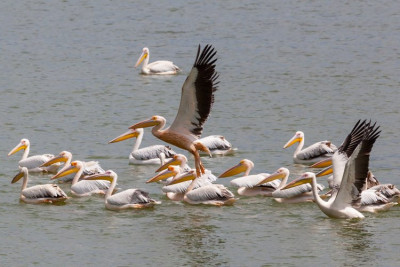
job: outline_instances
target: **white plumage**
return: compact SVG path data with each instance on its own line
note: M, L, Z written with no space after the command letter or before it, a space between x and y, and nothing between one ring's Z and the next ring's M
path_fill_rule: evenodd
M169 61L161 60L163 61L156 61L152 63L148 64L150 55L149 50L146 46L144 49L143 47L142 53L137 61L135 65L135 69L144 60L141 71L142 74L153 75L167 75L176 74L180 71L179 67L173 64L173 62Z
M202 138L198 140L209 149L212 155L227 155L233 153L236 149L232 147L232 145L224 136L220 135L212 135ZM199 153L202 155L208 155L208 153L202 152Z

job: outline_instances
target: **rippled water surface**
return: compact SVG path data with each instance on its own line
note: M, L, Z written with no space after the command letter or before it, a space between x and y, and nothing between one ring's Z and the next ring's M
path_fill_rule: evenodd
M149 1L13 1L0 1L0 93L1 128L0 135L0 251L2 265L20 266L66 264L73 266L182 265L206 266L317 265L343 266L348 265L397 266L399 261L400 231L398 206L382 214L367 214L363 221L330 220L312 203L294 205L280 204L271 199L242 197L231 207L193 206L169 201L161 192L159 184L144 184L153 174L156 167L128 165L128 156L133 141L107 145L109 140L124 132L131 124L156 114L165 116L169 122L173 120L179 103L181 86L194 61L198 44L212 43L218 51L217 70L220 74L220 83L212 113L205 126L204 135L222 134L238 148L238 152L230 157L203 158L204 165L218 174L247 157L255 162L254 172L272 172L282 166L288 167L295 178L307 168L292 163L293 148L281 149L297 130L305 131L307 145L327 138L339 145L358 119L372 119L382 126L382 134L374 146L370 166L376 176L383 183L398 183L399 167L398 143L400 128L399 102L400 68L400 4L395 1ZM18 202L20 184L10 184L11 179L17 172L17 163L22 153L7 157L7 153L24 137L31 139L31 154L48 153L58 154L62 150L72 151L75 159L98 160L105 169L114 169L119 175L119 186L124 189L139 187L149 191L153 197L162 201L161 205L149 210L114 212L106 210L102 198L71 198L65 205L29 205ZM151 53L150 62L161 59L173 60L184 72L178 76L152 77L141 76L133 66L144 46L148 46ZM50 175L32 175L30 185L48 183ZM143 145L159 143L147 130ZM61 184L62 188L69 192L69 185ZM230 178L220 182L228 186Z

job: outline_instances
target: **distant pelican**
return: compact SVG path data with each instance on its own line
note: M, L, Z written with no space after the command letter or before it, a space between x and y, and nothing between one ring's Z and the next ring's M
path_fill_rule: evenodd
M364 218L363 214L354 207L360 204L361 196L361 191L364 186L368 172L369 158L373 146L380 133L379 128L364 121L360 124L359 120L349 135L348 135L343 143L335 153L332 159L333 163L335 185L340 184L333 192L328 201L325 201L320 198L316 189L316 175L311 172L306 172L299 178L286 185L285 189L305 183L311 183L313 190L315 201L323 213L332 218L350 219L355 218ZM340 181L338 184L336 181Z
M72 161L70 166L66 168L59 172L51 178L52 180L60 178L75 172L75 175L72 181L71 192L74 196L81 197L89 196L93 194L105 194L110 186L110 182L108 181L83 180L79 181L79 180L83 175L85 169L85 163L80 161Z
M50 154L37 155L28 157L30 150L30 143L28 139L24 138L20 142L17 146L12 149L8 154L8 156L12 155L22 149L24 149L24 152L22 157L20 161L19 162L19 167L26 167L30 173L35 172L45 172L56 173L59 167L59 164L55 164L47 167L41 167L41 165L54 157L54 155Z
M85 180L106 180L112 182L105 196L105 208L112 210L135 209L152 207L156 204L162 203L157 201L149 197L149 193L144 191L140 189L128 189L116 194L112 195L116 185L118 176L114 171L109 170L102 174L96 174L91 176L85 177Z
M223 178L233 176L244 172L244 176L239 178L234 179L229 183L235 187L239 187L237 191L239 195L250 196L255 196L259 195L266 196L272 196L272 192L276 190L280 183L276 180L266 183L260 184L258 183L271 175L267 173L262 173L251 175L249 175L250 171L254 168L254 164L251 160L243 159L238 164L227 170L218 177Z
M131 129L128 131L108 142L113 143L122 141L131 138L136 137L136 141L133 147L132 151L129 155L129 163L132 164L144 165L151 164L163 165L166 159L170 158L177 153L168 146L162 145L154 145L139 149L140 145L142 141L144 132L142 128L138 128L136 129Z
M142 74L146 74L149 75L153 74L158 75L167 75L176 74L180 71L181 71L179 67L173 64L173 62L169 61L156 61L152 63L148 64L150 55L149 50L147 47L145 47L135 65L135 68L140 65L143 60L144 60L141 71Z
M59 170L57 174L58 174L64 171L71 166L72 158L72 153L68 151L63 151L58 154L58 156L54 157L48 161L41 165L41 167L49 166L58 162L64 162L64 167ZM105 172L98 162L96 161L91 161L87 162L84 162L84 168L82 173L82 177L88 175L92 175L97 173L101 173ZM75 175L71 174L73 175L64 175L62 179L59 179L63 182L71 182Z
M26 167L22 167L20 171L13 179L11 183L15 183L23 177L23 181L21 189L20 200L26 203L32 204L45 203L49 203L64 202L68 197L61 188L54 184L37 185L27 188L28 180L28 170Z
M198 140L200 137L203 129L203 125L210 113L212 105L214 101L214 92L218 89L216 88L218 75L215 70L215 63L217 59L214 58L216 52L212 46L208 45L201 51L199 46L194 66L186 79L183 85L180 104L178 112L174 121L169 128L163 129L166 123L165 118L160 116L154 116L147 120L134 124L129 128L134 129L148 127L153 127L152 130L153 135L166 142L188 151L194 156L196 172L199 177L205 170L200 160L199 150L206 152L211 155L210 150Z
M293 157L294 163L305 164L311 164L319 161L328 157L331 157L338 148L330 142L332 141L321 141L314 144L304 149L302 149L304 145L304 133L298 130L295 135L285 144L283 148L289 147L297 142L300 142L294 153Z

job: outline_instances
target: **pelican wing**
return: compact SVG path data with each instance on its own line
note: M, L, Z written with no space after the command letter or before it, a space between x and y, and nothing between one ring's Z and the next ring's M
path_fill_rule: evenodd
M389 198L398 197L396 198L400 197L400 190L396 188L396 186L392 184L379 184L368 189L377 191L384 195L385 197Z
M202 144L209 148L210 151L217 150L228 150L232 148L232 146L228 140L226 140L224 136L220 135L211 135L200 139L199 140Z
M179 71L180 69L170 61L160 60L162 61L156 61L147 65L147 67L150 71L150 72L154 74L166 72L175 71Z
M99 162L95 161L91 161L89 162L84 162L84 170L83 175L92 175L101 173L105 173L104 169L100 166Z
M380 131L378 131L379 127L375 127L375 124L371 126L370 123L366 124L362 141L356 147L346 164L341 183L334 204L338 209L343 208L347 206L352 203L356 204L356 203L360 201L360 195L361 191L365 184L369 169L369 158L373 145L378 137L379 137Z
M132 157L138 160L147 160L151 159L160 158L160 154L163 153L167 159L172 157L177 153L168 146L160 145L154 145L152 146L151 146L139 149L131 153Z
M184 182L183 182L171 185L167 185L162 188L162 191L166 193L168 192L177 193L185 193L186 191L189 186L193 181L186 181ZM206 174L203 174L203 176L193 182L195 182L193 189L195 189L199 188L203 186L210 185L217 179L211 172L207 170L206 169ZM208 174L207 171L209 172Z
M298 159L306 160L322 156L326 156L331 155L334 153L337 148L329 141L320 141L300 151L297 155Z
M78 194L82 194L89 193L95 191L102 190L106 190L110 187L110 183L109 181L101 180L82 180L77 183L71 186L71 190Z
M130 204L149 203L154 201L154 200L150 198L148 193L142 190L138 189L129 189L122 192L113 195L108 198L107 197L107 202L112 205L122 206L123 205Z
M258 186L256 185L270 175L267 173L260 173L260 174L245 176L231 180L230 183L232 186L239 187L254 188L252 187ZM269 182L265 184L265 185L269 184L272 186L270 187L274 188L274 184L271 184ZM276 181L275 179L273 182Z
M369 205L384 204L389 202L389 200L379 191L372 189L368 189L361 192L361 205Z
M67 196L63 190L58 186L54 184L45 184L43 185L36 185L22 190L21 194L27 198L29 199L44 198L62 198L67 197Z
M225 200L234 197L233 193L229 191L226 187L220 184L213 184L211 185L207 185L191 191L187 193L186 192L186 197L195 202L200 202L214 200Z
M215 70L215 63L217 59L215 58L216 52L211 45L206 45L200 55L200 44L194 65L184 83L182 88L180 105L175 119L169 129L183 134L195 136L197 138L201 136L204 123L208 117L214 101L214 93L217 89L216 85L218 84L217 80L218 76Z
M19 166L21 167L25 167L29 169L33 169L39 167L54 157L54 155L50 154L45 154L41 155L37 155L29 157L23 160L19 161Z

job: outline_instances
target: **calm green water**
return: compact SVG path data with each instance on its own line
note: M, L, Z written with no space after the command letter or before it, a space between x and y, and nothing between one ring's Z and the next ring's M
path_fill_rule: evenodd
M197 45L211 43L218 49L217 69L220 74L220 84L211 116L205 126L204 135L223 134L240 150L234 156L204 159L204 165L218 174L245 158L255 161L255 172L271 172L282 166L289 167L294 178L306 169L292 163L293 148L283 151L282 147L297 129L305 132L307 145L328 138L338 145L359 118L377 120L383 130L371 154L371 169L381 182L397 183L400 176L398 146L400 126L399 102L400 70L400 4L395 1L268 1L148 1L0 1L0 110L1 114L0 149L0 253L2 265L19 266L47 266L58 264L73 266L136 266L140 264L174 266L258 266L343 265L398 266L400 241L399 208L377 215L366 214L366 219L359 221L332 220L328 218L313 204L283 205L266 198L240 198L233 207L192 206L167 200L162 194L159 185L144 182L153 175L155 167L127 165L132 142L106 144L109 140L122 133L133 123L156 114L165 116L169 122L173 120L179 103L181 86L194 61ZM11 185L21 153L7 158L7 153L24 137L31 139L31 154L48 153L58 154L62 150L72 151L75 159L98 160L105 169L114 169L119 175L119 185L122 189L141 187L164 203L150 210L115 212L105 210L102 198L72 199L62 206L22 204L18 200L20 185ZM166 77L143 77L133 66L144 46L150 47L150 62L162 59L172 60L185 71L182 75ZM31 184L49 183L49 175L31 176ZM161 143L147 132L143 145ZM229 179L220 181L229 187ZM62 185L69 192L69 185Z

